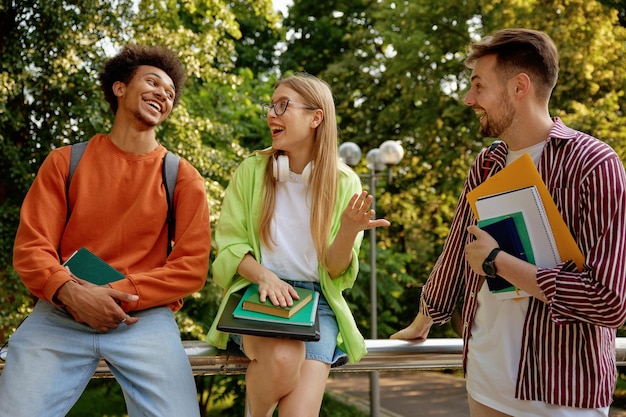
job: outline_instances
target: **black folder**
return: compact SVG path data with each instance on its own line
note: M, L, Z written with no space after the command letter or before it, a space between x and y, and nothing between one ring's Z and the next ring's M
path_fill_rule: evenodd
M223 332L238 334L251 335L264 337L283 338L300 340L305 341L319 341L320 337L319 322L319 314L316 314L315 322L313 326L306 326L283 324L235 318L233 312L241 299L242 294L238 292L232 294L229 298L222 314L218 322L217 329Z

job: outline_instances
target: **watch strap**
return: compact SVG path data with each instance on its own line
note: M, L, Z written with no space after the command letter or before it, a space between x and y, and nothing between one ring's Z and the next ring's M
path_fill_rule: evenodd
M491 261L493 262L498 253L503 250L501 248L497 247L498 248L494 248L489 254L486 259L486 261Z

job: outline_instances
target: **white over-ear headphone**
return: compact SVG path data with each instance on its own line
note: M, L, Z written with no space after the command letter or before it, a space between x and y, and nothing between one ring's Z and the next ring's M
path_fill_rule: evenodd
M284 182L288 181L290 169L289 168L289 159L287 155L279 155L273 158L273 174L275 179L280 182ZM310 178L312 172L314 167L314 162L312 161L305 166L301 175L301 181L308 185Z
M302 182L308 185L310 181L311 176L314 166L314 161L310 161L304 168L301 177Z
M289 178L289 159L287 155L278 155L273 158L273 172L274 178L280 182L286 182Z

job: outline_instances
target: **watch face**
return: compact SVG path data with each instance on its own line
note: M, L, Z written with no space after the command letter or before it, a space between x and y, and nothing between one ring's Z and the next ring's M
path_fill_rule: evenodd
M496 271L495 262L495 258L500 251L500 248L496 248L491 251L487 257L483 262L482 267L486 277L490 278L494 278L497 276Z
M486 277L495 277L496 273L494 263L492 260L485 260L482 266L485 273Z

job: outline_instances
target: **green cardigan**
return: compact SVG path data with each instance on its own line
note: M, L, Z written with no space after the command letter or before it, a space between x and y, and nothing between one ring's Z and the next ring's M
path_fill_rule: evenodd
M259 262L261 257L260 243L258 229L264 194L262 191L264 174L269 157L256 153L244 160L234 173L226 192L215 234L215 241L218 251L212 266L214 282L225 289L217 315L209 330L206 340L210 345L223 349L227 346L228 334L218 331L216 327L230 293L236 292L248 285L249 281L237 274L238 266L245 255L250 252ZM337 344L346 353L351 363L358 362L367 352L364 340L358 329L353 316L342 294L343 289L351 288L357 277L359 265L359 251L364 232L360 232L353 246L351 265L337 278L331 279L327 271L320 265L318 269L322 291L337 318L339 330ZM346 165L341 164L340 168L337 201L331 221L330 240L332 242L339 230L341 216L351 197L356 193L361 193L361 182L357 175Z

